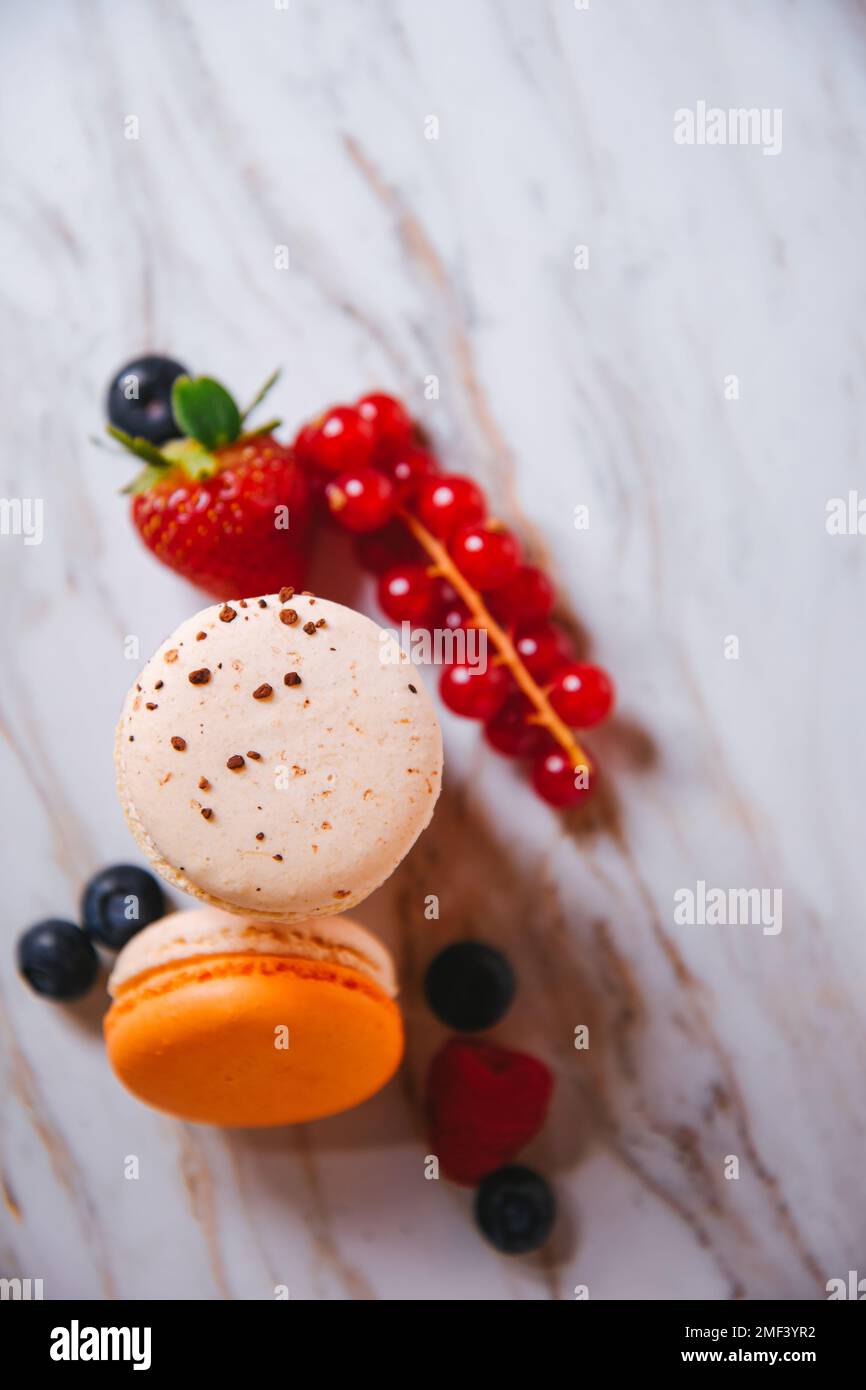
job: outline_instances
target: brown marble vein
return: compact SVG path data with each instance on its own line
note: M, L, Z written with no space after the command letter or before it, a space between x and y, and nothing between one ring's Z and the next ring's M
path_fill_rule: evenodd
M110 1246L102 1224L98 1204L90 1191L73 1150L53 1117L37 1074L17 1042L7 1010L0 997L0 1026L7 1062L10 1091L22 1106L34 1134L48 1159L54 1180L66 1193L76 1217L81 1239L88 1251L99 1279L104 1299L117 1298L117 1285L111 1261ZM7 1184L15 1179L13 1174L4 1179L4 1192L9 1190ZM27 1230L25 1218L21 1230ZM12 1215L17 1203L13 1201Z

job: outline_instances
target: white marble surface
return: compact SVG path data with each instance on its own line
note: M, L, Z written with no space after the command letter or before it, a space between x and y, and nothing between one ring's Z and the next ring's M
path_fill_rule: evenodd
M289 0L283 11L267 0L80 1L9 8L2 17L3 493L45 499L44 544L3 536L3 948L2 1271L44 1278L47 1296L266 1298L283 1282L295 1298L568 1299L584 1283L593 1298L823 1297L826 1279L865 1267L864 1142L863 570L864 537L827 535L825 502L862 485L864 12L857 4L726 0L492 0ZM112 791L111 728L132 672L121 639L136 633L145 655L198 599L137 546L116 489L127 470L89 445L112 369L141 348L167 350L249 392L277 361L287 369L275 403L290 422L378 383L408 397L451 466L470 469L554 572L564 600L621 688L620 719L592 744L609 777L610 805L596 828L570 825L540 805L467 726L447 718L448 786L434 825L400 872L360 913L398 949L410 1037L408 1066L381 1097L342 1119L267 1135L200 1130L157 1117L125 1096L108 1072L98 1032L102 1002L56 1010L26 992L11 964L16 933L41 915L74 913L82 880L101 864L134 854ZM496 1035L547 1057L559 1075L554 1115L528 1158L554 1177L563 1215L553 1247L536 1259L504 1260L476 1236L464 1191L424 1180L419 1091L426 1059L445 1032L431 1023L417 987L426 960L443 941L468 932L501 941L519 966L521 998ZM672 113L698 103L783 109L783 152L675 145ZM672 894L700 879L717 886L783 888L784 928L677 926ZM329 555L314 582L345 593ZM423 922L425 893L441 894L442 922ZM591 1024L590 1052L571 1046L577 1024ZM141 1180L123 1180L126 1154L140 1156ZM290 247L291 270L273 269L277 244ZM590 506L590 530L573 529L576 505ZM422 398L427 375L441 378L440 400ZM573 268L575 244L589 246L589 269ZM726 1155L739 1157L740 1180L723 1179ZM140 140L123 139L126 116L139 117ZM724 660L727 635L739 636L740 660ZM739 377L740 399L724 398L727 375Z

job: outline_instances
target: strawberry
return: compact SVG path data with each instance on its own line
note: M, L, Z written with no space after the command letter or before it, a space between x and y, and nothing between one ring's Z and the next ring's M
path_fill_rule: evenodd
M215 454L216 467L211 475L192 477L181 465L172 468L132 499L132 518L145 544L169 567L217 597L246 596L278 591L286 583L301 588L305 569L310 499L305 478L290 451L268 434L221 448ZM290 528L277 529L278 508L286 509Z
M277 591L285 584L302 586L309 544L311 509L308 482L291 449L275 440L272 431L280 421L272 421L258 430L244 431L244 421L276 379L275 373L243 415L228 392L212 378L178 377L171 389L171 411L183 435L158 448L146 440L108 425L108 433L147 465L127 491L132 493L132 519L146 545L167 566L217 597L239 597Z
M511 1162L543 1125L553 1088L553 1075L542 1062L531 1056L474 1039L452 1038L434 1057L427 1077L427 1108L431 1152L437 1155L442 1173L456 1183L471 1186L496 1169Z

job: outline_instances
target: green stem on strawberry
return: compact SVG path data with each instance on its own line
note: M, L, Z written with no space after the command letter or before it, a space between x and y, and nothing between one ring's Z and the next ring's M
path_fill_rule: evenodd
M108 435L147 465L123 491L133 494L146 492L170 469L181 469L189 478L199 479L214 475L218 468L216 452L227 447L270 434L280 425L281 419L273 418L250 430L244 430L243 425L274 385L281 373L277 368L267 379L246 409L241 412L234 398L218 381L210 377L193 378L185 374L178 376L171 387L171 411L179 430L179 438L167 441L161 448L139 436L134 436L111 424L105 426Z

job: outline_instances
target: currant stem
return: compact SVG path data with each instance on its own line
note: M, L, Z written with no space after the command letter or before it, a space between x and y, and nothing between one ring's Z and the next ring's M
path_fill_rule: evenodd
M544 690L534 679L520 658L509 635L494 619L479 593L465 578L441 543L414 515L402 508L398 514L417 541L432 559L434 573L449 582L463 600L477 626L486 628L497 650L497 662L508 667L516 683L538 712L531 722L546 728L567 754L573 768L585 767L591 769L590 759L574 737L570 728L555 712Z

